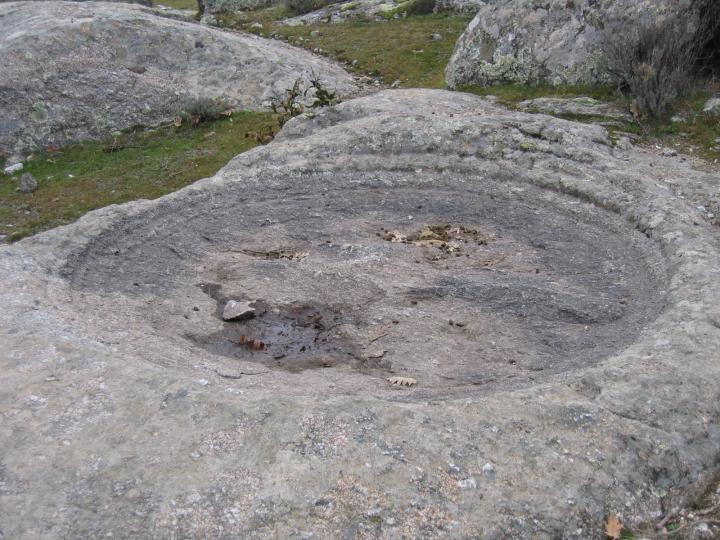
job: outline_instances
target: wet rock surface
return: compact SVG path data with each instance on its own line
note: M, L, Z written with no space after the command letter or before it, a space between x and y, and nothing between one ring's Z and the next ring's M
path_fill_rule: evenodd
M630 523L652 518L713 475L719 442L720 248L715 231L665 185L671 182L711 183L710 177L679 161L612 144L603 128L503 109L474 96L440 91L389 91L328 108L312 119L293 119L274 142L237 157L214 177L155 201L141 201L90 213L76 223L1 248L0 329L1 362L2 524L8 536L150 536L164 538L212 536L349 537L599 537L609 511ZM226 323L221 316L228 299L252 302L257 312L253 319Z
M190 99L200 97L221 98L236 109L259 110L276 94L280 95L298 79L315 71L326 86L345 96L354 91L353 79L340 66L279 42L206 27L195 23L158 16L154 11L137 5L95 2L12 2L0 4L0 70L4 74L0 83L0 150L9 153L26 153L37 147L61 146L81 140L99 138L136 125L152 126L172 121Z

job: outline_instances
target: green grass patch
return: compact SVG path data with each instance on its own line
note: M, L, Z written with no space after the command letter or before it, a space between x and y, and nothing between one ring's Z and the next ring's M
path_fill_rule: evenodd
M156 198L183 187L199 179L211 176L236 155L257 145L256 141L246 134L265 132L276 123L271 113L242 112L225 119L192 127L166 127L150 131L130 132L102 142L90 142L65 148L60 152L39 156L25 164L23 171L31 173L38 181L39 189L30 195L16 192L18 174L12 179L0 180L0 232L13 241L46 229L71 222L90 210L113 204L144 198Z
M709 85L707 88L678 103L673 114L657 120L636 122L622 122L601 116L574 114L562 114L557 116L564 119L587 123L606 124L613 140L623 133L628 133L639 136L639 142L647 144L659 144L676 148L680 152L692 154L714 163L720 161L720 118L710 117L701 110L708 99L720 90L717 86ZM497 96L500 104L513 109L520 101L543 97L554 97L567 98L585 96L606 102L615 103L622 108L629 109L630 101L613 87L605 86L541 86L500 85L491 87L469 86L459 90L483 96L491 95ZM682 120L678 122L670 120L674 117Z
M513 106L522 101L543 97L551 97L568 98L586 96L602 101L617 101L620 97L615 87L605 86L535 86L513 85L500 85L496 86L465 86L458 90L483 96L492 95L499 97L499 102L505 105Z
M665 118L652 127L665 144L674 146L680 151L693 154L715 163L720 162L720 118L710 116L703 112L703 108L708 99L719 89L716 85L698 93L682 102L673 115L681 121L672 123L671 119Z
M643 121L625 125L622 131L630 132L640 136L640 142L645 144L671 147L684 154L693 155L715 164L720 163L720 118L710 116L702 110L708 99L717 93L720 89L717 83L707 83L701 90L677 103L672 113L661 118L650 121Z
M445 88L444 71L452 53L457 39L467 26L472 17L446 14L410 16L386 21L357 20L343 23L296 26L286 26L267 20L275 15L257 11L239 26L260 35L280 35L291 43L311 50L321 49L324 54L343 62L356 62L354 66L347 66L350 70L381 78L386 85L399 81L401 87ZM250 26L257 21L263 24L263 29L254 29ZM437 33L443 37L439 40L433 40L432 35Z

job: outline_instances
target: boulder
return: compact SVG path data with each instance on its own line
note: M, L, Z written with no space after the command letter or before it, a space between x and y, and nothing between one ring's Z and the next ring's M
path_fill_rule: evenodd
M34 177L29 173L25 173L21 175L19 184L18 191L22 193L31 193L37 190L38 184Z
M608 514L617 514L630 530L684 502L683 496L715 477L720 428L717 405L720 401L720 245L717 232L685 199L688 189L703 185L717 198L716 175L693 169L690 162L623 144L600 127L506 109L473 95L435 90L384 91L291 120L273 142L236 157L214 176L165 197L99 209L68 225L0 248L0 412L2 499L0 521L6 538L294 538L393 537L462 538L602 538ZM226 298L255 298L263 312L246 321L225 323L220 316ZM426 227L442 240L420 240ZM406 242L392 241L392 230L406 236Z
M484 0L436 0L436 5L437 11L447 11L472 15L476 13L485 2Z
M574 85L611 83L613 79L606 69L600 45L604 30L610 24L621 25L628 21L658 20L664 17L681 14L692 0L546 0L541 2L524 0L492 0L482 2L476 15L459 39L446 71L446 80L449 87L456 88L471 85L485 86L506 83L526 85Z
M16 163L8 164L4 167L3 171L5 175L12 175L17 172L18 172L23 169L24 165L21 161Z
M255 308L251 306L251 302L233 300L229 300L226 304L223 310L222 315L223 320L228 321L238 320L251 317L255 315Z
M713 97L706 102L703 108L704 113L710 116L720 116L720 97Z
M284 19L281 23L289 26L310 25L325 23L343 23L359 19L384 20L394 14L403 4L403 0L354 0L342 2L331 2L324 0L324 6L314 10Z
M448 2L442 5L435 1L417 0L355 0L339 2L331 0L322 0L317 2L317 5L329 4L311 11L285 19L281 22L287 26L309 25L327 23L342 23L361 20L385 21L392 18L396 19L409 15L422 15L444 11L466 12L465 8L459 5ZM427 37L434 40L443 40L442 34L433 33Z
M17 2L0 5L0 132L0 152L25 153L36 147L61 146L78 141L103 137L115 131L138 125L152 126L171 121L188 100L195 97L221 98L236 109L260 110L268 100L292 86L295 80L314 71L329 88L344 96L355 91L352 77L336 64L285 44L249 35L209 28L198 24L158 16L140 5L91 2Z

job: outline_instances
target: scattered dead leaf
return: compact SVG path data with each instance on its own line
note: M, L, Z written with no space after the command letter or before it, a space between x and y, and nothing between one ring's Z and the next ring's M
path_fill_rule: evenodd
M617 516L614 514L610 514L607 520L605 527L605 533L608 538L615 540L619 540L621 536L624 526Z
M413 386L417 384L416 379L408 377L402 377L397 376L393 377L386 378L390 383L395 386Z
M438 257L443 258L449 255L453 254L457 257L461 256L462 246L468 244L487 245L489 238L480 231L462 226L452 226L448 224L425 225L417 232L406 235L398 231L390 231L382 228L378 235L391 242L400 242L426 248L434 248L439 250L444 254Z
M262 351L266 349L266 344L262 341L257 339L247 338L242 334L237 342L230 341L236 345L243 346L254 351Z
M361 355L365 359L378 359L384 357L384 356L387 351L383 349L376 349L378 350L367 351Z

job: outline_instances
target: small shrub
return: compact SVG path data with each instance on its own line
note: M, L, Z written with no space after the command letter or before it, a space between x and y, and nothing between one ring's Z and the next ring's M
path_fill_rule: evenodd
M706 21L706 33L710 35L703 49L699 60L701 69L715 75L720 74L720 3L713 0L702 0L700 8L700 19Z
M281 96L277 96L271 100L271 109L277 115L279 127L281 129L288 120L305 112L305 107L301 101L301 98L306 97L310 92L314 90L314 100L309 107L315 109L331 105L337 102L336 93L329 90L323 85L319 76L313 71L309 77L309 84L304 91L302 90L303 82L302 76L296 79L292 87L285 90Z
M336 93L329 90L323 85L319 76L313 71L309 79L310 81L310 86L305 91L305 96L310 91L314 89L315 93L314 96L314 100L311 106L313 108L319 108L329 106L335 104L337 101Z
M608 62L608 69L620 82L622 87L630 93L634 99L639 114L653 118L658 118L668 113L675 102L686 94L693 87L693 78L708 45L715 37L718 29L718 9L713 0L695 0L687 13L673 15L659 21L636 19L607 25L603 38L603 50Z
M277 125L260 132L249 132L245 136L261 144L268 144L285 124L292 118L304 113L307 109L300 100L314 90L314 100L309 107L315 109L331 105L337 102L336 93L329 90L324 86L320 77L313 71L309 77L309 84L303 92L302 88L304 79L300 77L295 80L292 87L284 90L283 94L274 97L271 101L271 108L275 116Z
M205 97L196 97L188 100L183 107L179 115L182 123L187 123L191 125L195 125L205 122L215 121L228 114L229 105L221 100Z
M276 96L271 102L271 110L276 114L279 128L282 128L290 119L303 113L305 109L299 99L303 94L301 90L302 78L297 78L291 88L285 90L282 96Z

